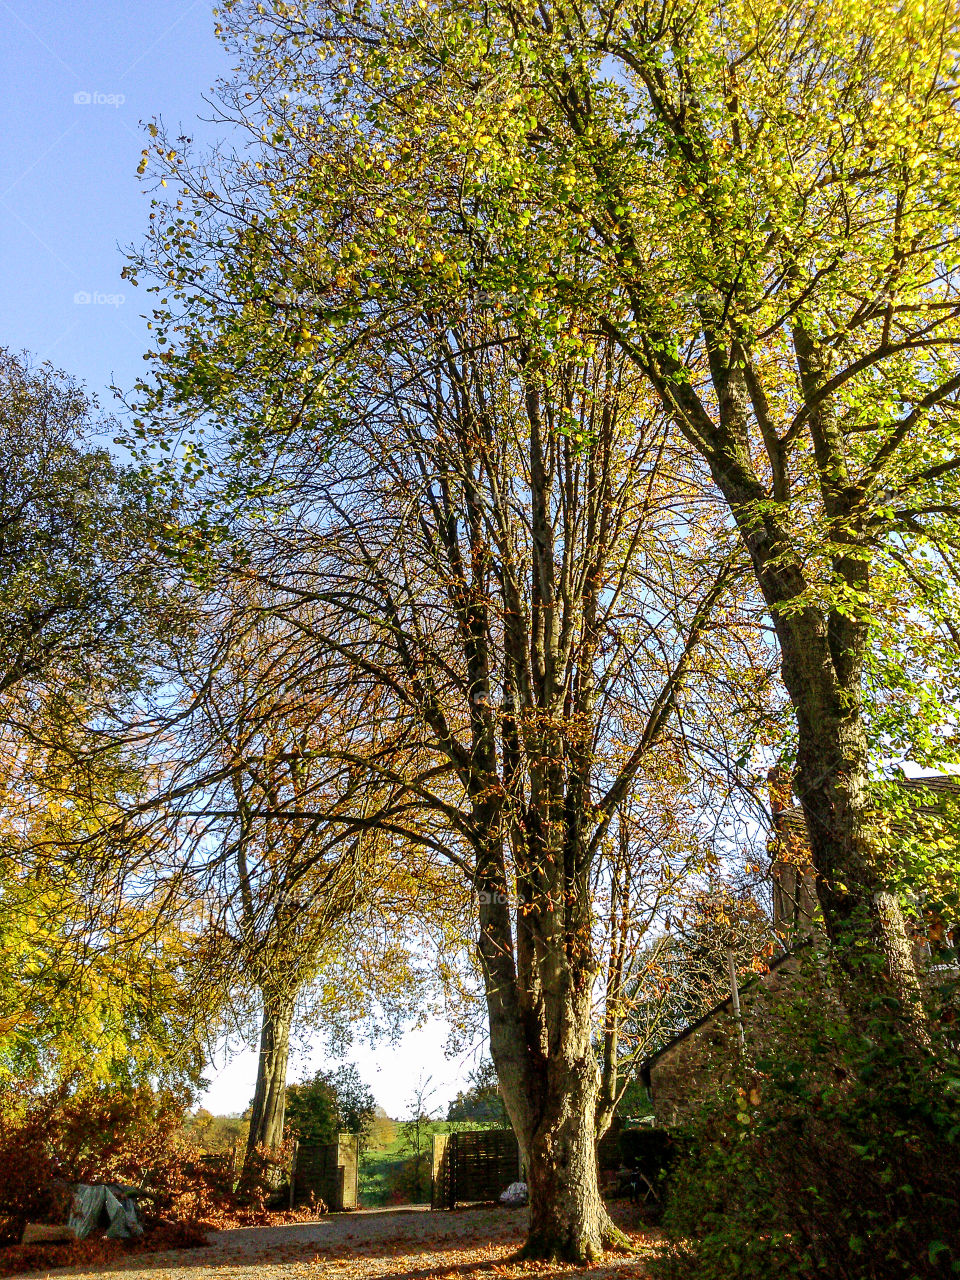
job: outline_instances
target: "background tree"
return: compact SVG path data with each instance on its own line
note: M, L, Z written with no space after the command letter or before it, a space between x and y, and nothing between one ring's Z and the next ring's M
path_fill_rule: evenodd
M345 1132L359 1136L361 1153L369 1142L376 1114L376 1102L368 1087L361 1081L355 1065L345 1064L333 1071L318 1071L311 1077L287 1087L286 1121L288 1132L302 1140L325 1143L334 1141L338 1133Z
M685 753L662 751L655 757L636 791L618 814L597 869L597 949L604 962L597 990L596 1035L601 1068L596 1130L601 1139L629 1092L636 1112L635 1073L641 1061L730 993L728 942L739 974L762 965L780 946L773 933L771 920L756 897L770 899L766 853L757 848L770 820L746 773L739 771L731 756L744 752L774 708L764 699L750 707L741 698L749 681L738 681L740 696L732 715L712 700L709 680L687 684L684 719Z
M597 1141L607 1132L639 1061L650 1052L666 1018L666 1002L658 999L657 978L667 941L663 926L690 878L705 864L705 853L687 807L671 792L669 752L664 752L651 765L658 778L648 776L622 804L616 814L596 868L597 951L603 962L602 978L598 985L595 1021L600 1073L595 1128ZM641 1002L646 1017L638 1017L637 1002Z
M349 814L363 815L364 779L339 765L332 771L317 744L346 730L349 712L345 702L333 706L311 679L294 631L264 611L234 610L232 628L220 596L219 632L209 637L206 659L194 676L183 663L182 681L192 695L191 805L203 796L204 841L218 840L217 854L208 864L214 915L209 926L223 964L257 992L260 1016L258 1073L247 1139L247 1164L262 1150L278 1148L283 1135L289 1041L296 1007L337 952L350 946L347 922L369 903L382 868L378 867L373 836L350 829Z
M220 1023L216 999L201 979L206 966L200 916L194 905L175 897L163 881L131 886L115 870L129 858L130 848L97 839L97 858L115 859L112 876L89 857L89 828L101 824L104 813L65 803L61 788L49 797L50 810L42 821L34 812L28 829L0 826L0 936L4 961L0 970L0 1078L32 1083L30 1087L52 1089L67 1083L80 1090L108 1083L124 1089L144 1085L196 1088L200 1083L206 1051ZM128 793L101 797L102 807L112 808L130 798ZM69 850L79 845L85 856L69 856ZM60 856L48 853L51 842Z
M108 1080L127 1088L146 1082L198 1084L204 1045L216 1022L215 1006L195 985L202 961L198 914L172 889L155 846L119 831L120 815L143 800L156 778L138 742L118 740L112 729L151 680L161 647L185 627L184 603L155 547L175 523L169 497L146 470L120 465L97 440L110 425L78 384L49 367L3 349L0 353L0 446L4 459L0 488L0 929L4 942L0 989L0 1071L51 1089L70 1079L77 1088Z
M508 1127L509 1122L500 1092L496 1070L491 1059L483 1059L468 1075L469 1085L467 1089L459 1091L448 1107L447 1121L485 1122L503 1128Z
M169 501L146 470L121 466L95 438L112 427L79 385L47 365L33 366L28 358L0 348L0 446L5 462L0 482L0 712L23 732L32 713L55 700L61 714L88 711L91 694L109 684L115 689L136 687L143 677L153 643L177 622L177 598L172 594L157 602L163 569L144 551L161 536L164 522L170 520ZM73 705L63 697L68 691L85 695ZM24 696L18 703L12 696L18 687Z
M460 930L442 877L371 823L370 812L390 797L376 692L353 687L342 665L319 653L309 635L309 609L294 619L284 616L285 601L252 580L248 557L227 540L199 577L190 563L195 623L189 642L170 648L157 695L132 724L145 742L156 771L156 784L119 822L127 837L167 847L170 873L180 898L191 903L203 926L204 982L232 1012L241 1033L259 1043L258 1077L248 1129L244 1176L254 1176L259 1154L277 1147L283 1135L286 1076L292 1029L322 1031L331 1047L343 1048L356 1030L391 1036L414 1011L424 1017L441 1001L452 1010L458 1003Z
M404 1169L405 1189L412 1203L422 1203L429 1198L430 1184L430 1169L434 1118L430 1104L435 1091L430 1077L421 1076L412 1092L408 1106L409 1115L400 1123L400 1149L406 1158Z

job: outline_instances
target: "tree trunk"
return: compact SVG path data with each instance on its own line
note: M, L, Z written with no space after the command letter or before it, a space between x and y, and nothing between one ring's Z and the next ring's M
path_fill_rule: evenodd
M833 944L851 996L848 1006L859 1022L868 1021L876 997L895 996L899 1004L899 1019L911 1038L926 1042L920 983L901 904L883 882L882 860L871 839L867 821L869 802L866 737L859 705L859 672L845 688L823 689L812 662L816 650L812 644L802 654L800 679L795 669L796 659L784 652L784 679L800 695L795 698L798 728L797 789L804 812L821 907L828 937Z
M797 718L798 742L796 789L803 808L824 922L842 975L848 1011L862 1030L869 1028L879 998L896 995L900 1008L890 1012L908 1040L918 1044L926 1040L920 986L902 910L883 882L881 863L866 826L869 805L867 737L863 718L862 681L868 629L866 621L811 604L797 609L796 602L808 593L808 584L787 533L771 518L757 519L756 504L767 496L735 447L729 446L709 458L713 477L729 502L774 623L781 653L781 673ZM837 577L864 592L869 582L866 563L852 555L837 559Z
M608 1239L608 1218L599 1193L595 1127L595 1103L598 1085L598 1073L593 1054L551 1057L545 1065L543 1112L529 1142L527 1152L527 1178L530 1200L529 1236L521 1252L521 1257L579 1262L598 1260Z
M529 1235L518 1257L583 1263L599 1258L606 1244L631 1249L630 1241L610 1221L599 1192L595 1123L599 1073L591 1042L590 1000L562 982L549 1003L554 1015L539 1021L545 1006L520 1012L514 1001L515 987L496 986L496 963L486 967L492 1053L505 1103L523 1155L530 1200ZM498 959L504 960L504 948L499 948Z
M262 1015L257 1078L245 1156L245 1167L249 1167L258 1147L270 1150L277 1148L282 1142L284 1121L286 1078L289 1049L289 1036L292 1022L293 1004L289 999L265 997Z

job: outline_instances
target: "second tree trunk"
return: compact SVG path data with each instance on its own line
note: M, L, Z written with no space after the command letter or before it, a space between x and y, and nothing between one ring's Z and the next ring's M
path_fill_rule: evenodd
M289 1000L265 998L262 1016L257 1077L246 1149L245 1167L249 1168L258 1148L271 1151L280 1146L283 1137L287 1065L289 1052L289 1038L292 1021L293 1005Z

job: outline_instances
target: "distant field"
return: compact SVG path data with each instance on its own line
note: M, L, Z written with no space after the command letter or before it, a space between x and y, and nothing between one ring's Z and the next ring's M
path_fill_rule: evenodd
M385 1206L389 1201L391 1183L395 1181L406 1158L401 1149L402 1135L398 1125L394 1135L388 1143L380 1147L366 1149L361 1160L359 1183L360 1204L364 1207Z
M411 1159L410 1153L404 1144L403 1130L398 1123L391 1138L380 1145L371 1145L364 1153L361 1160L359 1183L360 1202L363 1207L380 1207L394 1204L415 1202L428 1203L430 1198L429 1185L431 1166L432 1134L491 1127L490 1123L466 1121L433 1121L427 1127L425 1170L421 1180L422 1192L414 1201L406 1187L410 1180L404 1178L404 1169Z

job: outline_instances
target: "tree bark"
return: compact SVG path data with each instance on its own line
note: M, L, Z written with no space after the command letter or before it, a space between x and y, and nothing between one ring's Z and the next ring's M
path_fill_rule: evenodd
M511 1067L512 1061L495 1060L509 1115L530 1116L530 1127L517 1135L524 1157L530 1207L528 1237L517 1257L581 1263L598 1259L608 1245L629 1246L629 1241L612 1225L600 1195L596 1149L595 1114L599 1074L590 1043L589 1012L575 1015L560 1043L544 1057L527 1049L527 1057L537 1057L536 1070L527 1073L526 1085ZM503 1040L504 1028L500 1026L497 1041Z
M535 964L550 926L535 909L518 911L516 947L513 943L510 917L504 904L495 898L481 905L481 957L487 992L491 1050L506 1107L522 1151L530 1202L528 1237L518 1257L582 1263L598 1259L607 1245L631 1249L630 1240L613 1225L600 1196L596 1144L596 1110L600 1077L592 1036L592 967L575 946L565 958L555 952L548 963Z
M897 996L899 1010L892 1013L910 1040L926 1041L920 986L902 910L883 882L881 864L868 831L869 790L867 737L863 718L862 683L868 624L825 609L792 607L808 586L783 532L773 521L757 521L749 502L756 497L728 457L725 467L714 464L714 476L731 504L771 614L780 646L782 676L797 718L798 743L795 785L804 813L824 924L843 978L848 1010L862 1029L869 1024L877 997ZM839 567L859 584L851 558Z
M824 923L842 976L847 1007L855 1022L866 1031L873 1018L877 999L895 995L900 1007L889 1012L909 1041L919 1044L926 1040L920 985L902 910L883 882L881 866L868 831L869 786L867 737L863 717L862 683L868 624L829 607L795 604L809 591L806 576L785 528L769 510L768 496L735 437L720 432L721 445L707 455L713 478L729 503L774 624L781 653L781 673L797 718L798 746L795 785L804 813ZM852 550L835 558L836 579L864 593L870 583L866 562ZM856 495L827 504L842 527Z
M598 1072L592 1055L585 1057L575 1051L571 1054L554 1057L546 1064L543 1112L529 1143L527 1173L530 1202L529 1235L520 1256L575 1261L594 1260L602 1255L608 1218L600 1196L596 1154L594 1109L598 1083Z
M875 996L895 996L899 1004L899 1019L914 1039L926 1040L920 984L904 916L896 896L884 885L877 850L873 847L867 823L869 805L866 738L860 708L860 677L858 669L848 681L825 681L817 666L817 634L783 648L783 673L797 713L798 743L796 786L803 809L825 926L852 997L847 1006L860 1022L868 1021Z
M293 1005L289 999L265 996L261 1024L258 1069L245 1157L245 1168L249 1167L258 1149L275 1150L282 1143L284 1120L286 1079Z

